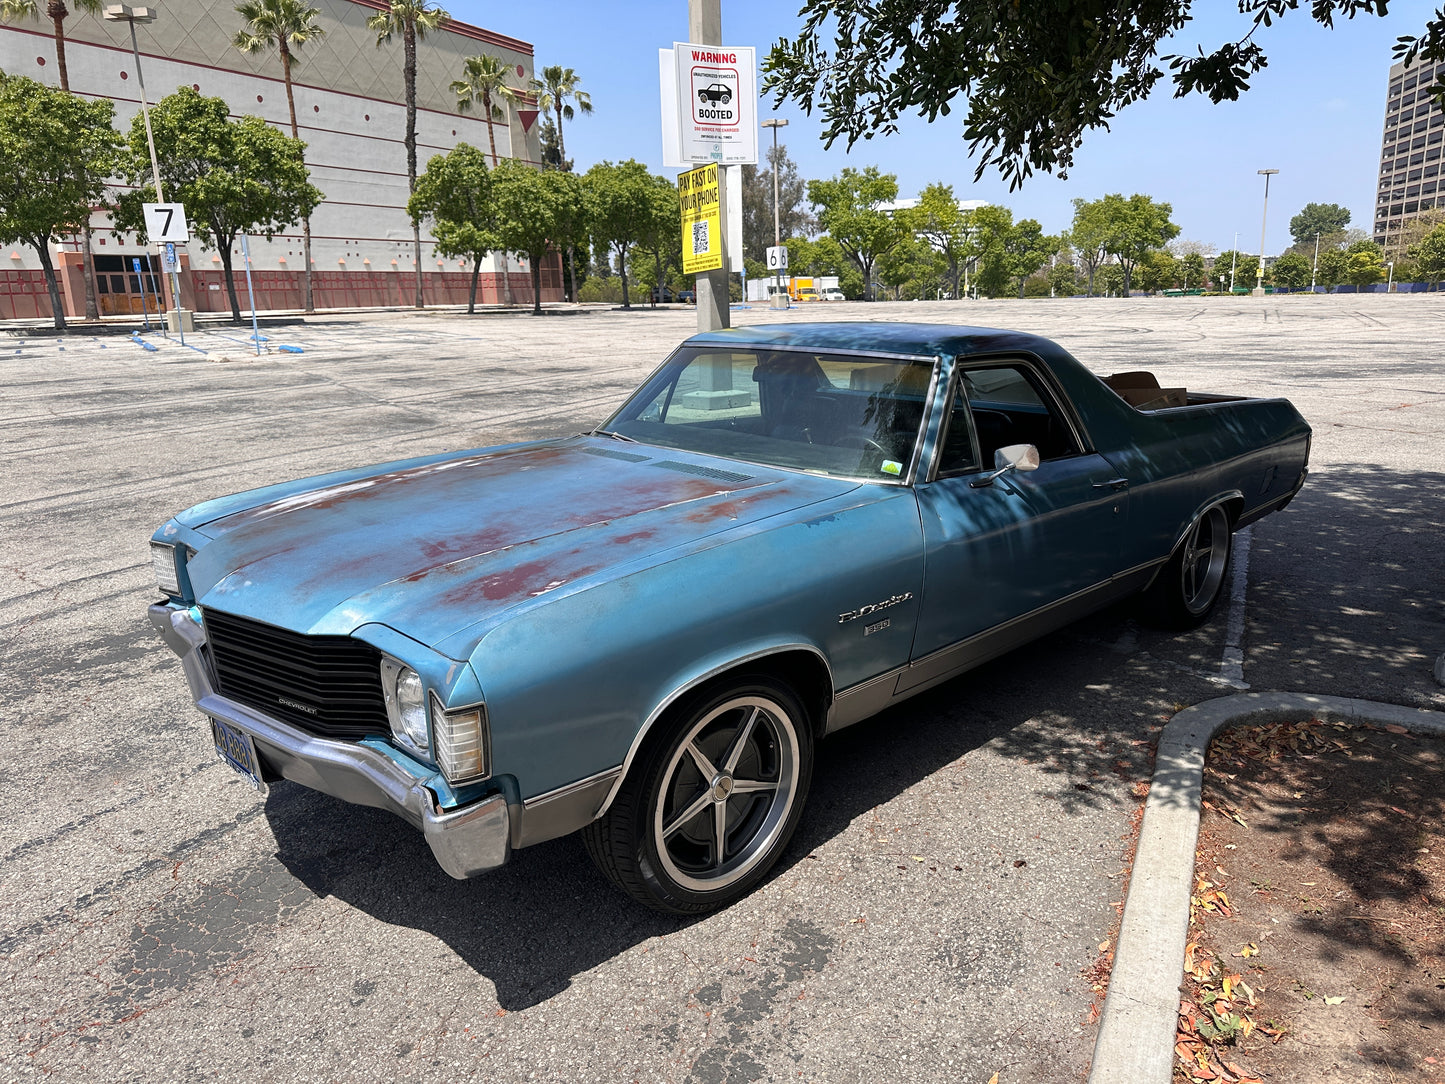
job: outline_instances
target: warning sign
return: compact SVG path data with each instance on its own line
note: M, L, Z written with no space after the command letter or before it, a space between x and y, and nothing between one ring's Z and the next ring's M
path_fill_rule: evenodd
M699 162L711 161L726 164L757 163L757 129L755 49L751 47L713 46L676 43L673 50L680 129L680 148L682 161Z
M723 266L720 203L719 172L717 164L709 164L680 174L678 178L682 233L683 273L691 275L719 269Z

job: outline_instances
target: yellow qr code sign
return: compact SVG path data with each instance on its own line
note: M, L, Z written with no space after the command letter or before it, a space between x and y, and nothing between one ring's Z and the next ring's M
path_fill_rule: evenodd
M723 265L719 170L715 163L679 174L678 183L680 201L683 262L683 273L690 275L721 269Z

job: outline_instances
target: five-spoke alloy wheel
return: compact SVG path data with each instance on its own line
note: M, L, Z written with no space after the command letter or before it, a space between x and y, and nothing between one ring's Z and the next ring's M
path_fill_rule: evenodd
M1146 600L1158 622L1170 628L1185 629L1196 627L1207 620L1222 594L1230 563L1232 543L1232 525L1224 506L1214 506L1201 515L1191 526L1166 565L1147 592Z
M657 910L694 914L726 905L752 889L777 860L796 827L811 777L813 741L806 711L791 690L768 677L759 676L739 681L692 700L673 714L673 726L644 748L608 813L583 833L590 854L608 876L631 895Z

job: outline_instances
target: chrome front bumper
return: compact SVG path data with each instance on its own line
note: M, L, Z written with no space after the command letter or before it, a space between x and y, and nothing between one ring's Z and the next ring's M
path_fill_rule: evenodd
M208 716L219 718L252 737L260 763L271 778L284 778L351 803L385 809L403 818L421 830L439 865L454 878L467 879L503 865L511 855L511 829L508 805L500 793L451 811L439 808L434 792L389 757L362 744L321 739L218 694L213 686L209 669L199 650L205 643L204 631L185 610L159 602L148 607L150 620L167 644L180 657L197 708Z

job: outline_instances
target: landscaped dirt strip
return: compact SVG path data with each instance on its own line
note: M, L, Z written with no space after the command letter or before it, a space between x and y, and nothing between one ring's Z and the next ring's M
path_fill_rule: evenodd
M1224 727L1248 723L1307 720L1401 726L1415 732L1445 735L1445 713L1341 697L1274 692L1237 694L1195 705L1175 715L1161 735L1109 986L1089 1078L1090 1084L1167 1084L1171 1082L1183 960L1187 942L1190 896L1198 835L1204 759L1211 738Z

